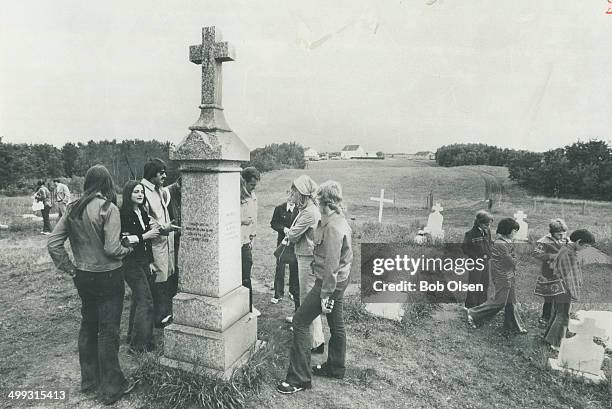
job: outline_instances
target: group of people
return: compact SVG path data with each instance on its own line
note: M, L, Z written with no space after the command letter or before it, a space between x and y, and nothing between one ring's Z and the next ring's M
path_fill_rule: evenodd
M56 178L52 182L49 187L47 187L45 181L41 180L37 182L36 191L34 195L34 202L39 205L43 222L42 234L48 235L52 232L50 221L50 211L52 208L55 201L60 219L66 212L66 208L70 200L70 191L67 185L66 185ZM52 190L56 193L52 196Z
M504 329L524 335L527 331L516 306L516 288L517 272L521 268L518 264L513 239L520 226L513 218L504 218L497 224L496 239L492 238L490 228L493 218L487 211L478 211L473 228L464 235L463 250L467 257L474 259L480 258L487 260L487 268L482 271L469 271L469 284L481 284L484 291L468 291L465 304L468 326L475 328L484 321L496 315L499 311L504 310ZM558 349L562 340L566 335L569 319L570 303L579 299L583 278L577 252L595 243L595 238L592 233L585 229L577 229L566 238L568 227L564 220L556 218L550 221L548 234L538 240L534 250L534 256L541 261L541 274L536 283L536 294L543 296L544 300L540 322L545 328L542 339L554 349Z
M102 165L93 166L86 172L82 197L61 209L62 215L48 241L48 250L56 266L72 277L82 303L82 318L78 342L83 392L95 392L103 403L112 404L135 387L123 376L118 359L120 325L126 281L132 292L128 329L129 350L133 352L154 350L153 327L162 327L172 322L172 297L177 294L180 226L181 179L165 188L166 164L158 158L145 163L142 181L130 180L124 186L121 207L117 205L115 186L108 170ZM294 304L294 315L286 318L293 330L287 375L277 386L278 393L289 394L311 388L313 375L341 378L345 375L346 338L343 319L343 297L349 282L352 259L351 229L344 215L342 188L336 181L327 181L318 186L307 174L294 179L287 193L287 200L275 208L270 225L278 234L277 241L273 304L277 304L284 296L285 266L289 266L289 292ZM463 250L467 257L487 259L486 270L469 272L469 284L482 284L483 291L468 292L465 303L468 325L475 327L503 309L505 313L504 326L511 331L524 334L526 330L516 306L517 259L513 239L520 226L513 218L504 218L497 225L495 240L491 234L492 215L483 210L477 213L473 228L464 236ZM583 276L576 252L596 242L588 230L578 229L566 238L567 226L562 219L550 221L549 234L537 241L534 255L542 261L540 287L558 289L545 295L541 321L546 327L543 339L556 349L566 334L571 302L578 300ZM241 171L240 197L242 284L249 289L250 308L253 314L261 314L253 305L251 278L258 209L255 189L261 177L255 168L249 167ZM326 363L311 367L311 353L323 353L325 346L320 315L326 316L331 335ZM51 196L43 182L36 195L45 204ZM69 257L65 247L65 240L70 240L74 264Z
M155 350L153 329L172 323L172 297L177 294L180 226L181 178L166 188L166 164L159 159L152 159L144 165L142 181L130 180L123 186L122 203L118 205L115 185L109 171L102 165L94 165L86 172L82 196L62 210L62 215L49 237L47 248L56 267L72 277L82 303L78 346L81 371L81 392L96 393L99 400L105 404L113 404L136 386L123 375L119 362L120 329L126 282L132 291L127 336L130 353ZM275 209L271 225L279 234L278 245L284 248L285 258L278 257L274 304L284 297L284 265L290 264L290 291L294 299L295 314L287 320L293 324L293 339L287 378L276 387L283 393L292 393L311 387L312 374L340 378L344 376L346 339L342 315L342 300L348 281L352 259L351 230L343 214L341 186L331 180L318 186L310 177L303 175L296 179L288 192L287 202ZM242 284L250 290L251 312L260 315L252 301L251 270L253 262L252 251L256 235L257 217L257 200L254 190L260 178L259 172L251 167L242 170L240 186L242 254ZM311 352L324 352L324 341L320 314L326 314L331 333L327 364L310 367ZM51 196L42 182L36 196L47 202ZM74 262L70 258L65 247L65 240L69 240Z
M274 295L270 301L275 305L284 298L285 278L285 266L289 266L289 292L294 304L294 315L285 319L293 325L293 340L289 356L290 360L286 378L277 385L278 392L288 395L312 387L312 375L341 378L345 375L346 339L343 318L343 295L348 285L353 255L351 241L352 232L343 212L343 199L341 185L334 181L327 181L318 186L308 175L302 175L294 180L287 192L287 200L275 208L270 225L278 234L277 238L276 265L274 283ZM260 179L259 171L250 167L243 170L241 176L241 194L242 280L244 286L251 289L251 272L253 261L252 253L257 225L257 201L254 191ZM328 346L328 359L323 365L311 366L311 353L324 353L325 343L321 320L322 313L326 316L331 335ZM252 304L252 290L250 291L251 310L257 315L261 314Z
M114 403L133 389L134 384L124 377L118 359L120 328L126 281L132 292L128 329L129 351L134 352L154 350L153 328L169 324L172 320L172 297L176 294L178 279L177 261L178 253L174 240L180 229L175 219L179 217L176 206L170 205L174 201L180 203L180 179L176 183L179 187L163 187L166 177L166 164L158 158L145 163L142 181L130 180L124 185L121 208L117 204L117 196L112 176L103 165L95 165L86 172L82 196L69 205L50 235L47 248L56 267L72 277L82 303L81 311L82 317L78 343L81 372L81 390L86 393L95 391L99 400L106 404ZM65 247L66 240L70 241L74 262L69 257Z

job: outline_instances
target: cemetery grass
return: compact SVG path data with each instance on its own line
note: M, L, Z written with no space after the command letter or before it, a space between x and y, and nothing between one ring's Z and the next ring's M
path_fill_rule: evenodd
M354 291L360 276L352 274L353 290L346 303L347 331L347 375L342 381L315 377L312 389L292 396L282 396L275 392L275 382L285 377L291 333L283 318L292 314L292 305L287 298L275 306L269 303L272 293L268 285L273 279L275 234L267 227L275 205L282 202L292 179L306 172L316 180L337 179L343 184L349 215L356 217L352 224L364 242L408 241L426 220L427 211L421 207L430 188L434 188L435 200L443 204L447 236L460 238L472 223L474 211L480 208L484 187L476 166L454 169L438 168L425 163L386 161L334 161L312 164L307 171L285 170L266 173L258 189L259 207L259 229L254 253L255 305L264 313L258 322L258 338L266 341L260 390L246 400L246 407L263 408L536 408L612 408L611 385L589 386L548 371L545 362L555 355L539 342L537 321L539 305L536 298L522 305L525 320L530 332L525 337L503 334L501 315L477 330L467 330L459 306L447 305L437 308L413 306L402 324L368 316ZM100 407L91 395L80 395L77 347L80 302L71 280L54 269L45 248L45 237L40 235L38 222L17 231L0 231L0 312L0 389L26 385L68 387L72 394L67 407L89 408ZM612 211L603 206L600 214L566 215L569 226L585 225L602 234L607 227L601 221L612 215ZM370 196L378 196L380 188L385 188L387 197L394 189L400 205L396 211L385 209L383 227L373 222L377 216L377 204L368 200ZM511 214L532 199L510 184L506 191L515 194L497 209L496 220ZM534 237L543 234L546 227L539 226L560 211L553 203L549 209L543 208L533 215L525 208ZM122 408L151 408L150 391L142 386L115 406ZM125 373L137 375L148 358L128 355L122 343L120 358ZM536 270L523 272L525 288L529 287ZM484 171L504 177L506 169L484 167ZM577 305L574 309L586 308L612 309L608 305ZM127 318L124 311L121 339L125 336ZM608 360L605 367L608 378L612 377L612 369ZM0 207L0 224L5 216L5 205ZM324 357L313 355L313 364L320 363ZM27 212L31 204L28 198L22 198Z

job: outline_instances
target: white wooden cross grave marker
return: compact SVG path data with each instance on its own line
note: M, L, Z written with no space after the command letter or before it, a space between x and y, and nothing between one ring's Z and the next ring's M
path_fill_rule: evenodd
M380 196L381 197L371 197L370 200L379 202L379 214L378 219L379 223L382 223L382 219L383 207L384 203L394 203L394 201L390 199L385 199L384 196L384 189L381 189Z
M528 241L528 224L524 220L527 216L521 209L513 215L515 219L519 225L519 230L516 234L514 238L517 241Z

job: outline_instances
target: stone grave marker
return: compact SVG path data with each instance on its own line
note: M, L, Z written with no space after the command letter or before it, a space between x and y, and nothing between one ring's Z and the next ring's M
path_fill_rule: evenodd
M607 351L612 353L612 311L600 311L592 310L588 311L580 310L575 313L577 317L582 320L587 318L591 318L595 320L598 327L602 328L605 332L605 336L602 340L604 344Z
M594 318L585 318L579 321L570 319L569 330L575 333L574 337L562 339L558 357L557 359L550 358L549 363L552 369L557 371L568 372L575 376L597 383L605 381L606 377L601 369L604 357L604 347L595 343L592 337L605 338L605 331L598 326Z
M403 306L403 303L366 303L365 306L366 311L371 314L379 317L399 322L401 321L405 313Z
M514 238L515 241L528 241L528 224L524 220L527 216L521 209L512 216L516 220L520 227L519 231L516 234Z
M204 27L202 31L202 44L190 47L190 61L202 65L202 86L201 113L197 122L189 128L190 132L171 154L171 159L178 162L182 177L182 202L181 207L182 223L179 292L173 299L174 322L164 329L164 356L160 359L163 365L189 370L197 365L218 376L228 378L234 369L247 360L256 343L257 331L256 317L249 312L249 290L241 285L240 222L240 163L249 160L250 151L228 125L224 117L221 101L221 62L233 61L233 53L229 43L221 42L215 27Z
M427 225L424 230L424 231L430 235L433 240L444 240L444 231L442 227L443 221L443 215L439 212L443 211L443 207L437 202L436 205L432 207L433 212L429 214Z

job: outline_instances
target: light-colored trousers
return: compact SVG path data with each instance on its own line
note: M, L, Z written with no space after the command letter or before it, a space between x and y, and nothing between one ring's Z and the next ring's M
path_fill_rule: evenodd
M315 278L314 274L312 272L311 264L314 259L314 256L309 256L297 255L299 281L300 303L301 305L314 284ZM320 316L317 316L310 326L313 341L312 348L317 347L324 342L324 335Z

